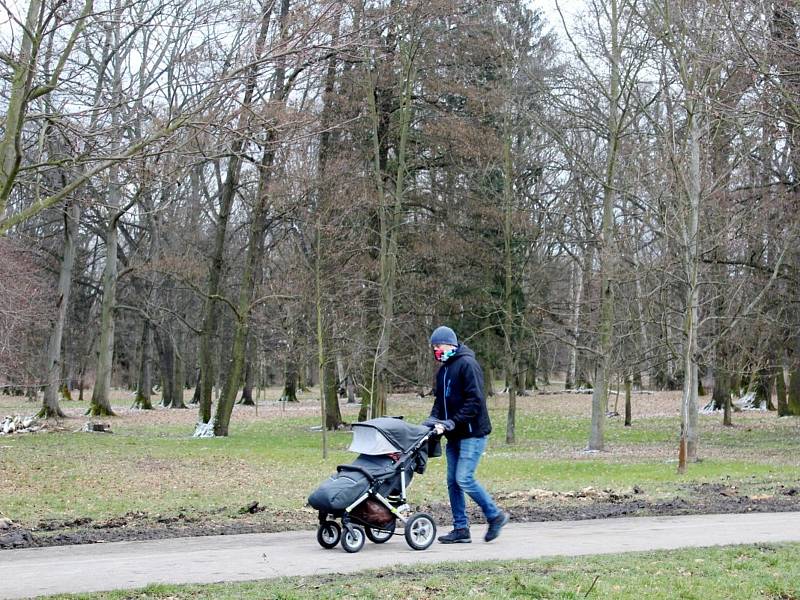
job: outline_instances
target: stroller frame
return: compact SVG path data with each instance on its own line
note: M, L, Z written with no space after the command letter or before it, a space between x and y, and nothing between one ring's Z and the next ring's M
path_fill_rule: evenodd
M409 546L417 551L429 548L436 536L436 523L430 515L419 512L408 515L406 473L409 463L422 446L428 442L435 433L433 429L423 436L407 451L402 454L394 465L392 473L380 476L376 476L360 466L347 464L337 466L337 472L349 471L364 474L370 486L354 501L344 509L340 517L343 531L338 531L338 523L328 518L337 514L319 510L318 542L325 548L332 548L341 540L343 548L348 552L357 552L363 547L365 534L374 543L383 543L399 533L395 533L396 521L400 521L404 528L404 535ZM388 525L382 526L367 522L350 513L368 499L374 499L391 512L395 519ZM378 491L378 487L390 477L394 476L400 470L400 492L398 498L391 495L388 498ZM361 528L366 526L366 532Z

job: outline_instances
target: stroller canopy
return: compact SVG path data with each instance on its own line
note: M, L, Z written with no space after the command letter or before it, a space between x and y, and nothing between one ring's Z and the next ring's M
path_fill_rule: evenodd
M379 455L397 452L406 452L411 449L416 442L431 430L428 427L410 424L400 419L388 417L381 417L353 424L353 440L348 450L362 454Z

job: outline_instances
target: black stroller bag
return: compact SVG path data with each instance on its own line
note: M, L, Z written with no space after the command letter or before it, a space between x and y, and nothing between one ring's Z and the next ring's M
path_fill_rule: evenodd
M362 470L367 472L372 477L376 479L386 479L379 484L379 492L389 494L391 490L395 476L394 461L389 456L377 456L361 455L351 463L352 469L342 466L340 471L333 475L319 486L308 498L308 502L314 509L331 513L339 513L348 507L367 491L371 483L369 478Z

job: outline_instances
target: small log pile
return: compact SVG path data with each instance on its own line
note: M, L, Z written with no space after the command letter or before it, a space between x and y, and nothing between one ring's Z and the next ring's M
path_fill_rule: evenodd
M734 412L751 411L767 412L767 408L766 401L762 400L757 400L755 392L749 392L740 398L732 399L731 404ZM723 411L722 407L716 407L713 398L700 411L701 414L710 414Z
M545 390L537 391L535 395L551 395L574 394L582 394L586 395L593 394L593 388L577 388L575 389L553 390ZM631 394L638 395L653 395L655 392L648 390L632 390ZM620 395L620 390L609 390L609 396L613 394Z
M111 429L110 424L106 423L99 423L90 421L85 423L82 431L92 433L112 433Z
M41 430L45 426L37 418L32 416L28 417L23 417L16 415L14 416L6 416L0 423L0 435L9 435L17 433L32 433Z

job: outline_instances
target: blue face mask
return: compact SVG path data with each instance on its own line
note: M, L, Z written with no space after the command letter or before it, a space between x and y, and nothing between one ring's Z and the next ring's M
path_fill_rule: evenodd
M436 360L443 363L447 361L451 357L455 354L457 348L450 348L446 350L442 348L435 348L434 351L434 356Z

